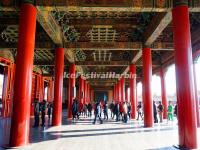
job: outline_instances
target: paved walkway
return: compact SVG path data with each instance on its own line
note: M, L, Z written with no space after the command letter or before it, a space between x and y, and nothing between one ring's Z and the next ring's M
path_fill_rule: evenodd
M48 125L44 128L31 128L30 141L30 145L25 147L21 147L20 149L27 150L83 150L173 150L177 149L172 146L177 145L178 141L178 134L176 122L165 122L161 124L157 124L152 128L143 128L143 121L131 121L126 124L121 122L116 122L113 120L104 121L102 125L97 122L94 126L92 123L93 119L85 118L82 117L81 119L74 122L68 121L65 117L63 120L63 125L60 127L48 127ZM200 133L200 129L198 132ZM200 144L200 137L199 142Z

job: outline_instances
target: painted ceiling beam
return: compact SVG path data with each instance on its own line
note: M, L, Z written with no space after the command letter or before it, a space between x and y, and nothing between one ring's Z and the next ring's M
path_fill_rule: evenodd
M143 2L142 0L132 1L134 0L118 1L113 0L105 1L90 1L88 4L88 1L84 0L78 1L80 0L49 0L43 1L39 0L37 1L36 2L36 6L40 8L44 11L56 11L54 10L63 11L72 11L70 12L77 11L82 11L86 12L88 11L111 12L167 12L170 8L171 10L173 1L171 0L167 0L161 1L155 0L151 0ZM16 11L16 8L17 4L15 3L9 2L11 3L6 2L9 0L1 0L1 6L0 11L6 11L4 10L12 11ZM197 12L199 12L200 8L200 4L199 1L195 0L191 0L190 6L190 11Z
M65 48L70 49L74 49L89 50L138 50L142 49L142 42L77 42L75 43L65 43ZM154 50L170 50L170 51L174 50L173 45L173 43L157 42L153 44L152 43L151 48Z
M70 50L78 49L85 50L138 50L142 49L142 43L140 42L77 42L75 43L65 43L65 48L67 53L68 51L68 54ZM156 42L151 46L152 50L165 50L172 51L174 50L173 45L173 43L163 42ZM55 44L52 43L47 41L46 42L42 42L36 41L35 48L36 49L40 49L51 50L55 49ZM13 49L17 48L17 43L6 43L5 41L1 40L0 41L0 47L1 49L5 48L9 48ZM70 53L69 55L71 55Z
M114 66L118 67L121 66L125 66L129 65L129 61L79 61L74 63L77 65L82 66L113 66L114 68Z
M169 12L165 13L157 14L159 15L154 16L152 20L148 26L146 30L146 32L144 32L144 45L147 46L151 47L151 46L154 42L160 35L165 28L169 25L172 19L172 15L170 10ZM142 49L140 49L140 50L132 60L132 61L130 62L135 63L139 60L142 55ZM129 71L129 67L127 67L123 73L124 74Z

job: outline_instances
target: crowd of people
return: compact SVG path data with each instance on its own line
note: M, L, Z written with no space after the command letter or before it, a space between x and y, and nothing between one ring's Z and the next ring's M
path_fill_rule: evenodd
M46 113L48 116L49 122L52 114L53 105L52 107L53 104L51 102L47 103L46 100L44 100L41 102L40 103L38 99L36 99L33 105L34 105L34 119L35 117L34 127L39 127L39 123L41 122L41 125L43 127L45 126L46 118L45 119ZM41 121L39 120L41 119Z
M168 108L164 108L163 104L162 104L160 100L157 104L154 100L153 102L153 113L154 123L158 123L158 122L162 123L163 121L163 117L164 109L167 109L167 121L172 121L174 120L174 116L177 116L177 104L173 105L172 106L172 102L169 102L168 106L166 107ZM139 102L137 108L137 112L138 116L137 119L138 121L141 117L141 120L143 120L144 113L143 112L142 102Z
M73 101L71 108L72 114L72 118L75 122L75 120L80 118L80 116L84 117L84 118L88 117L91 118L92 116L92 112L94 112L94 117L93 124L95 124L97 119L97 117L102 125L104 119L105 121L109 119L109 109L110 111L110 119L117 121L115 122L121 121L125 123L127 123L131 118L131 110L132 112L131 103L129 102L116 102L112 101L109 105L106 101L102 101L104 100L94 103L90 103L84 104L80 102L76 97ZM49 120L50 120L53 108L52 103L47 103L44 99L41 103L36 99L34 103L34 112L35 120L34 127L38 127L41 119L41 126L45 126L45 116L48 115ZM163 115L164 109L167 109L167 120L169 121L173 121L174 115L177 116L177 105L173 106L171 102L169 102L168 108L164 108L164 107L161 102L156 103L154 100L153 105L153 111L154 123L158 123L158 120L161 124L163 121ZM143 120L144 117L143 108L142 102L138 102L137 107L137 119L135 120Z
M78 99L74 99L72 105L72 115L73 120L78 119L81 114L84 117L91 117L92 115L92 111L94 111L94 119L93 123L95 124L96 123L96 119L99 118L101 124L102 122L103 124L103 120L108 120L109 118L108 112L110 108L111 115L110 118L113 119L117 120L115 121L120 121L120 120L126 123L131 116L131 104L127 102L122 102L116 103L112 102L108 105L109 104L105 101L102 101L94 103L90 103L83 105L83 104L78 102Z

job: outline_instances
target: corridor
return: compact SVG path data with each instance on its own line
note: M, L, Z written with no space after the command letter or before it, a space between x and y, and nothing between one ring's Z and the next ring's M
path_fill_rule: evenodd
M19 148L25 150L63 150L67 149L74 150L112 150L110 149L119 150L123 149L128 150L135 150L133 149L142 150L175 150L174 145L177 145L178 141L177 121L167 123L166 121L161 124L157 124L152 128L143 128L143 122L134 120L130 121L126 124L120 121L116 122L110 119L102 124L98 122L94 125L92 124L93 118L87 118L81 117L80 120L72 121L67 121L67 118L63 118L63 125L60 127L48 127L48 120L45 128L31 128L30 137L30 144L27 146ZM200 131L198 128L198 134ZM3 129L1 125L1 130ZM200 138L198 142L200 143Z

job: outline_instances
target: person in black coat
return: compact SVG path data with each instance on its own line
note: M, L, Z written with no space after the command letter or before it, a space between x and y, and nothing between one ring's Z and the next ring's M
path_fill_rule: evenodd
M97 102L95 106L95 110L94 114L95 112L95 117L93 123L94 125L96 122L96 118L98 117L100 121L100 124L104 123L103 122L100 115L101 113L101 107L99 102Z
M53 106L52 108L52 103L49 103L47 107L48 108L48 112L47 110L49 121L52 114L52 110Z
M153 109L154 119L154 123L158 123L157 112L157 108L154 100L153 105Z
M92 104L90 102L87 106L88 112L88 117L91 117L92 115Z
M104 111L103 109L104 113L104 121L105 119L108 120L108 105L106 101L104 104Z
M45 126L45 118L47 106L46 100L43 100L42 104L41 102L41 108L40 106L41 112L41 118L42 122L41 126Z
M39 125L39 119L40 111L40 107L38 99L36 99L34 103L34 117L35 121L34 122L34 127L38 127Z
M115 105L113 101L112 101L109 107L111 112L111 117L113 120L114 116L114 109Z
M116 122L120 121L119 120L119 114L120 116L119 107L119 103L116 103L114 108L114 112L116 116Z
M73 101L72 108L72 114L73 118L72 119L74 120L78 114L78 100L74 99Z

